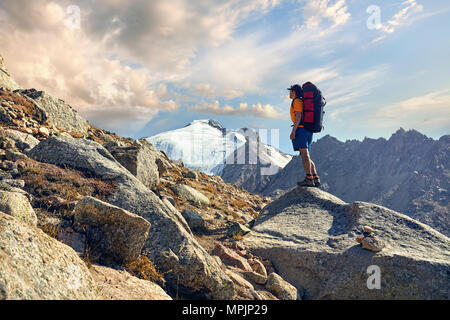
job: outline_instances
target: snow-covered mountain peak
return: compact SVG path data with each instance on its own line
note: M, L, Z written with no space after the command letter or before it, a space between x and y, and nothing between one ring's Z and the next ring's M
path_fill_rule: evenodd
M194 169L198 169L208 174L219 175L221 174L227 158L246 143L246 137L251 133L244 129L235 130L225 129L218 121L209 119L200 119L191 122L182 128L161 133L146 139L153 144L156 149L164 151L171 160L182 160L186 167ZM270 160L275 162L274 164L282 168L290 161L291 157L282 153L274 148L268 146L271 154ZM252 130L252 137L254 131Z
M184 127L195 126L201 126L208 125L219 130L223 130L224 128L217 120L211 119L197 119L199 120L194 120L192 121Z

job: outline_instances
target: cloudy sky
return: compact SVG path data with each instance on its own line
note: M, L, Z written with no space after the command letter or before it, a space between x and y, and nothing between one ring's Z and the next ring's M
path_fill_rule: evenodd
M450 2L446 0L249 0L245 1L177 0L73 0L69 1L25 0L0 0L0 54L4 57L10 72L22 87L44 90L68 102L93 124L126 136L138 138L181 127L195 119L215 119L231 130L242 127L280 129L280 149L291 154L288 85L310 81L316 83L327 98L325 130L315 138L328 134L343 140L383 137L387 138L400 127L416 129L434 138L450 133L450 43L448 35L450 28Z

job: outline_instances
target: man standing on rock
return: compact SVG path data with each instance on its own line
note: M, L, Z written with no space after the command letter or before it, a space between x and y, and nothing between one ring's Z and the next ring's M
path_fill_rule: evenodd
M303 167L306 173L306 177L303 181L296 183L300 186L313 187L320 187L320 180L317 174L315 164L310 158L311 146L313 138L313 133L305 129L303 125L300 124L303 116L303 103L302 99L303 95L303 90L301 86L296 84L287 89L290 91L290 98L292 101L290 111L291 119L293 123L293 128L290 137L292 141L294 151L299 151L302 159Z

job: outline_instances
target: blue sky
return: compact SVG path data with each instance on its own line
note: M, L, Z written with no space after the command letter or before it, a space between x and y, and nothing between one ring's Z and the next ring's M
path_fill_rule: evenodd
M327 98L325 129L316 139L328 134L342 140L387 137L400 128L415 129L435 139L450 132L450 42L447 34L450 29L450 2L446 0L367 1L345 0L314 0L183 1L87 1L4 1L0 5L0 48L11 72L20 84L43 89L67 101L95 125L123 135L138 138L181 127L195 119L215 119L229 129L244 127L280 130L279 148L291 154L288 85L310 81L316 83ZM68 20L67 8L72 2L80 8L80 27L68 29L60 26ZM380 23L377 29L369 29L367 23L371 16L366 9L374 5L379 7ZM30 42L37 43L40 36L44 40L29 52L18 52L17 47ZM30 23L37 15L42 18L30 28Z
M325 96L332 95L337 90L339 96L330 100L326 108L325 131L316 135L316 139L328 133L342 140L351 139L362 139L366 137L388 137L400 127L416 129L435 138L450 133L450 99L448 99L450 84L449 70L450 42L442 37L446 30L450 30L449 3L444 1L429 1L420 11L411 15L407 21L391 34L378 30L370 30L366 27L369 16L365 11L369 5L378 4L381 12L381 23L388 23L396 14L410 4L392 0L388 6L385 1L359 1L348 4L349 21L330 36L318 37L319 47L306 55L295 55L271 70L272 76L263 82L263 92L232 99L218 99L220 105L227 104L237 107L243 101L252 104L260 103L273 105L278 112L288 114L290 103L281 97L287 94L286 87L293 82L302 83L309 80L314 81L322 90ZM276 43L296 32L295 25L304 23L301 13L302 7L298 2L289 1L279 5L266 15L251 19L235 31L239 36L245 38L250 34L262 34L260 45L264 47L271 43ZM182 126L191 119L212 117L227 127L236 128L244 126L280 129L280 147L283 151L292 153L289 140L290 124L288 118L280 120L201 113L186 112L186 118L176 119L171 117L170 124L164 121L170 114L162 114L153 120L140 134L151 135L159 131L158 120L162 125L162 130ZM442 91L447 96L441 107L426 114L427 94ZM424 109L416 109L412 104L410 111L407 106L397 112L395 108L413 98L419 99L424 96ZM446 118L436 126L426 124L434 119ZM389 107L394 108L388 118L383 115L383 109ZM329 78L321 79L326 72L332 73ZM372 41L382 36L386 37L372 44ZM344 99L352 94L356 97ZM297 48L302 51L300 42ZM309 76L302 77L303 72ZM298 74L297 78L291 75Z

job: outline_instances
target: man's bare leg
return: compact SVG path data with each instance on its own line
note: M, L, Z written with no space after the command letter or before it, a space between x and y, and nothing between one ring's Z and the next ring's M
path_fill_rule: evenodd
M306 173L306 180L298 184L301 186L314 186L319 187L320 185L320 180L317 174L316 167L314 163L311 159L307 148L303 148L305 149L299 149L302 158L302 162L304 169Z
M310 158L309 153L307 148L303 148L305 149L298 149L300 150L300 154L302 158L302 163L305 171L307 175L311 175L312 166L311 164L312 162ZM315 167L314 165L314 169L315 171Z
M316 170L316 167L313 161L311 160L310 159L311 165L312 177L314 180L315 185L316 187L320 187L321 186L321 182Z
M310 158L311 168L312 173L310 173L314 176L318 176L317 175L316 167L314 163Z

